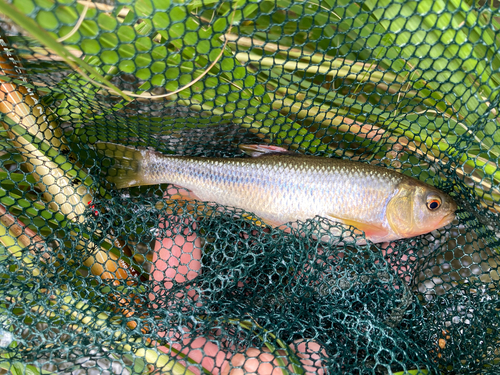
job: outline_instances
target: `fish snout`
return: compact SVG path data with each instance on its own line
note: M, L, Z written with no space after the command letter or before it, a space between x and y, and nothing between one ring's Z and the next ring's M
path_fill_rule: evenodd
M451 223L456 217L455 210L454 210L450 212L442 219L441 223L441 227L443 227Z

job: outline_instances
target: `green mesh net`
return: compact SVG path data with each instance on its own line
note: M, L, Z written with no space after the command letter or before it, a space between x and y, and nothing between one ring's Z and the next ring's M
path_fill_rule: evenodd
M467 0L379 1L315 0L303 1L135 0L0 0L0 106L2 129L0 133L0 373L25 374L274 374L499 373L500 367L499 235L500 75L500 15L497 2ZM455 222L430 234L391 243L356 246L341 239L360 235L318 216L286 231L261 226L251 212L176 199L179 188L168 184L117 190L105 177L112 162L95 151L97 140L153 149L167 154L245 158L238 144L273 144L299 153L348 159L385 166L427 182L450 194L459 205ZM343 235L328 242L314 239L336 225Z

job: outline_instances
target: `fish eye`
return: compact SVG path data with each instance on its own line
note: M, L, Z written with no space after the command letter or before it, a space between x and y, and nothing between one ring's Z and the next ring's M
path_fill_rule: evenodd
M441 203L442 203L440 198L436 196L431 196L427 198L427 204L426 202L427 207L430 211L434 211L438 209L441 205Z

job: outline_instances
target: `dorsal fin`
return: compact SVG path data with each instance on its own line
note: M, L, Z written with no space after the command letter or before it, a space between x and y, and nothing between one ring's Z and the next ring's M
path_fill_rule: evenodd
M258 157L266 155L275 155L279 154L283 155L287 155L302 156L300 154L293 152L281 147L272 145L239 145L240 149L247 154L252 157Z

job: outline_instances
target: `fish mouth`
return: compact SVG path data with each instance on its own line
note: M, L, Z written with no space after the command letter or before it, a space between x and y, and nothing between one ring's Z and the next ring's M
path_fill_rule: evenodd
M455 212L450 212L449 214L444 217L441 221L440 225L443 227L451 223L456 217Z

